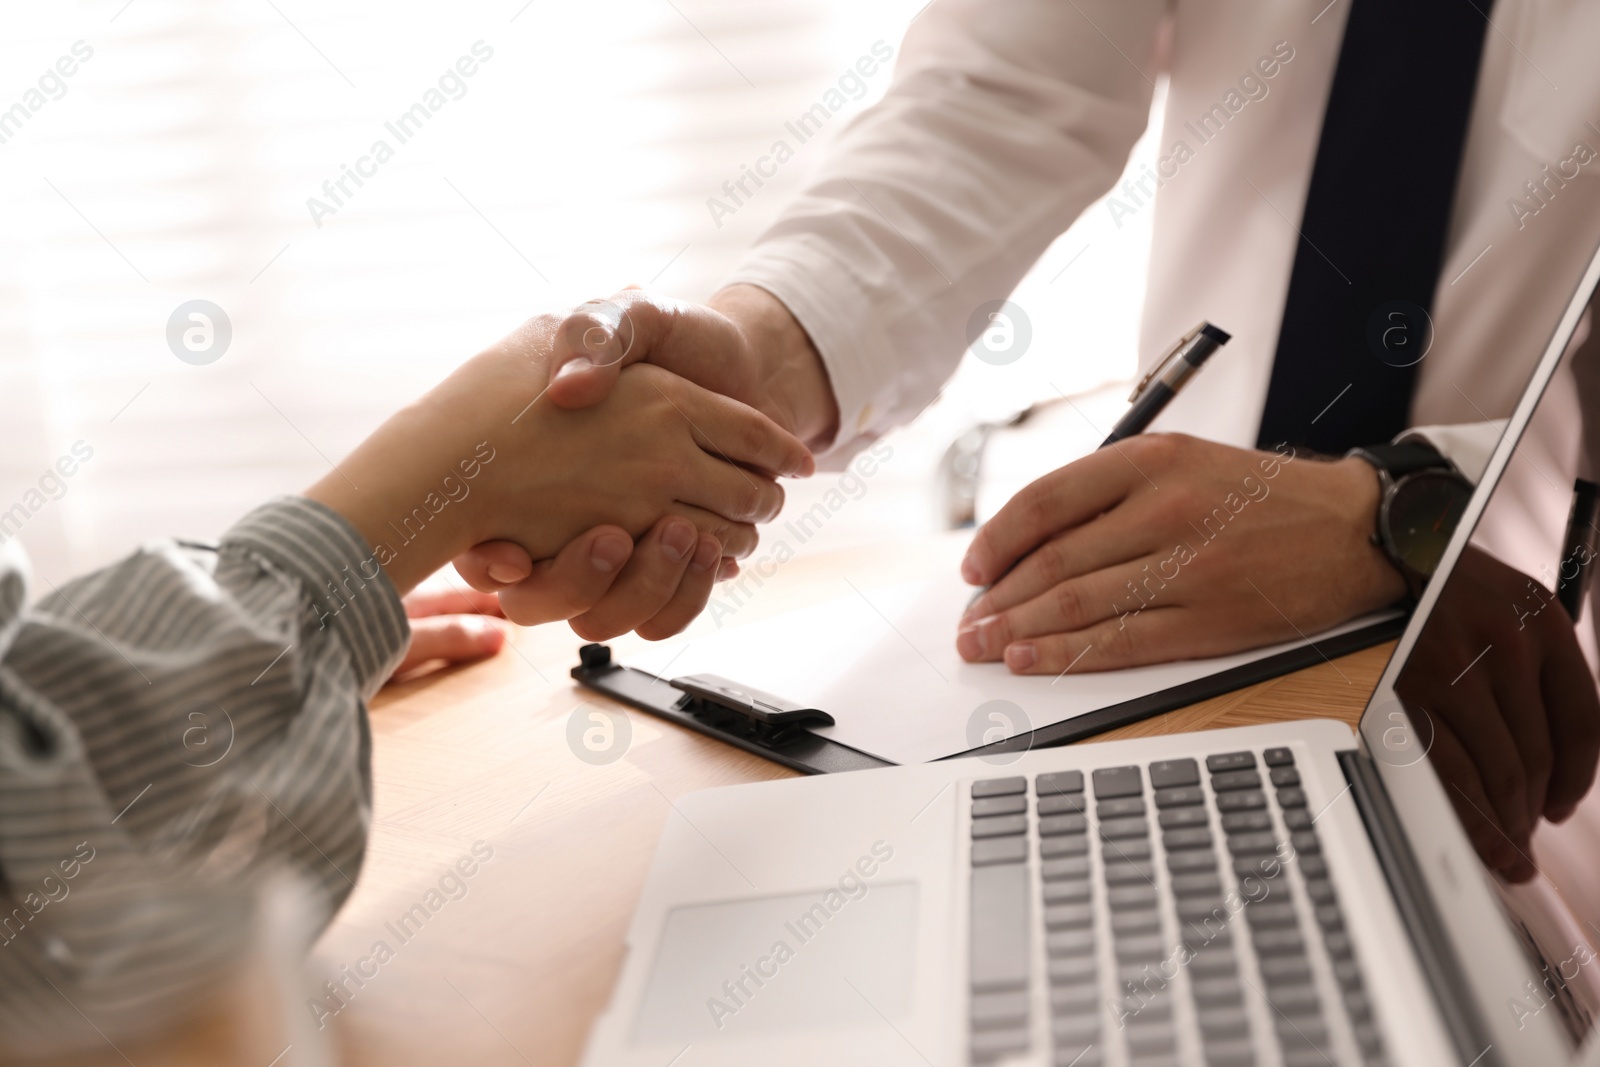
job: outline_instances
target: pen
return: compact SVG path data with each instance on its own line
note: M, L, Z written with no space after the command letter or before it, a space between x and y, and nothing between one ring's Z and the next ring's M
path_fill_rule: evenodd
M1132 406L1117 422L1099 447L1103 448L1143 432L1217 349L1232 339L1230 334L1205 320L1179 339L1135 387L1129 397ZM978 589L968 603L968 608L993 587L993 583Z
M1216 350L1231 340L1231 334L1203 320L1199 325L1182 337L1135 387L1129 398L1132 406L1115 425L1100 447L1106 447L1126 438L1142 433Z
M1575 623L1579 619L1593 569L1597 546L1596 515L1600 500L1600 485L1579 477L1575 481L1572 505L1558 568L1556 594L1563 607Z

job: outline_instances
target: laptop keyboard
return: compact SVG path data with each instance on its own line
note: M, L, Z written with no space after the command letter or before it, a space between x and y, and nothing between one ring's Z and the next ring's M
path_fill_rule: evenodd
M1261 753L1242 751L1126 766L974 781L971 791L970 1051L973 1064L988 1064L1050 1044L1043 1062L1063 1067L1205 1064L1209 1067L1331 1067L1350 1048L1369 1067L1386 1062L1291 750L1272 747ZM1041 998L1033 988L1041 971L1046 988Z

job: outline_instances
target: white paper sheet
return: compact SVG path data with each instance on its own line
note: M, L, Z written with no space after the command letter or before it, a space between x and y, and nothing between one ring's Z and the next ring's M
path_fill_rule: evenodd
M623 654L621 663L670 677L709 672L830 713L837 724L815 732L897 764L926 762L1174 687L1309 643L1299 640L1242 654L1106 672L1070 672L1058 677L1012 675L1002 664L967 664L955 652L956 623L974 592L946 567L938 578L877 587L841 579L839 598L726 631L694 637L688 644ZM1375 614L1314 636L1319 639L1372 624L1385 616Z

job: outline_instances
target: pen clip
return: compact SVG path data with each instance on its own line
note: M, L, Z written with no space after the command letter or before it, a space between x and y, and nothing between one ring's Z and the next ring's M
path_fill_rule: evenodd
M1128 399L1130 403L1137 400L1153 380L1165 371L1174 359L1187 349L1203 330L1207 323L1201 322L1182 337L1154 364L1152 368L1135 386Z

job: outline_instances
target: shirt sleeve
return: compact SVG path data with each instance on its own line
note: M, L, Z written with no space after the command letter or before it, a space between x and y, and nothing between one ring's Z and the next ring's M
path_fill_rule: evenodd
M343 518L319 504L296 498L269 503L241 520L216 547L166 543L145 548L119 563L56 588L27 609L27 575L13 546L0 546L0 1050L95 1040L189 1004L241 951L256 888L270 876L287 876L307 889L315 923L326 924L359 876L370 818L370 740L365 705L401 657L410 633L401 603L364 540Z
M1507 419L1466 424L1418 427L1408 430L1395 439L1395 444L1410 440L1420 440L1430 445L1454 464L1464 477L1475 484L1480 481L1491 457L1507 426Z
M1156 31L1168 5L1160 0L934 0L909 28L889 92L844 129L806 188L757 242L728 281L759 285L779 298L808 332L830 375L840 410L840 432L833 446L848 455L870 439L912 418L936 397L969 343L969 324L988 302L1004 300L1053 239L1116 180L1148 119L1153 86ZM886 59L891 49L880 41L873 54ZM791 136L814 129L790 122Z

